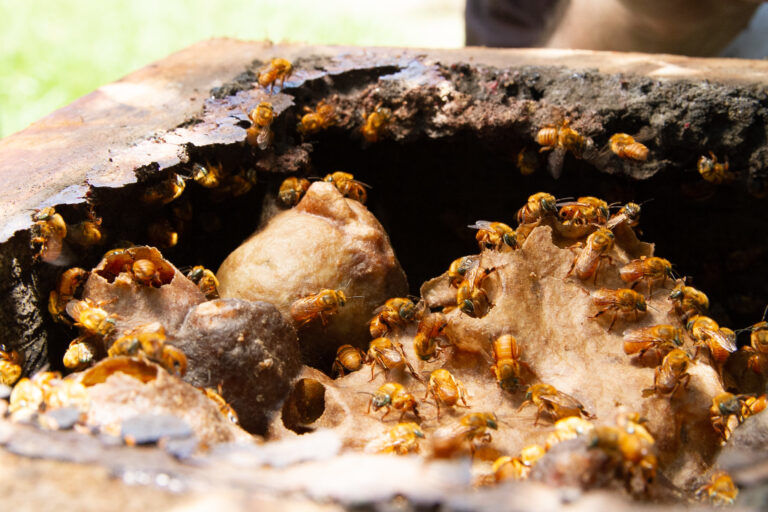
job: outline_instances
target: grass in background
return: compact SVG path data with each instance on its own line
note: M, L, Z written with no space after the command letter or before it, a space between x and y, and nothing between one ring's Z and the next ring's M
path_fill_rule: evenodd
M0 40L0 138L18 131L32 122L104 84L200 40L215 37L233 37L242 39L302 42L313 44L383 45L425 47L458 47L463 45L463 0L269 0L114 0L110 1L82 0L39 1L0 0L0 17L3 21Z

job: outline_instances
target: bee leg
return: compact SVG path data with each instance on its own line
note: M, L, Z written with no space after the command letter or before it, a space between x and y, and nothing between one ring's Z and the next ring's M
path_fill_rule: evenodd
M370 412L370 409L373 401L372 397L369 401L368 406L366 413L367 414L371 413Z
M537 426L538 422L540 418L541 412L541 408L538 408L537 411L534 423L534 426Z
M608 332L610 332L617 318L618 314L617 312L614 312L614 314L611 322L608 329Z
M383 423L384 420L388 415L391 411L392 408L389 406L387 406L387 409L383 416L380 418Z

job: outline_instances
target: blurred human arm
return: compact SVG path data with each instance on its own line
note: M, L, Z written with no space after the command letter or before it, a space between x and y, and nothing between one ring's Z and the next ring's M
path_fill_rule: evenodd
M569 0L558 23L554 27L543 46L553 48L573 48L599 50L657 52L702 56L716 55L746 26L761 2L756 0Z

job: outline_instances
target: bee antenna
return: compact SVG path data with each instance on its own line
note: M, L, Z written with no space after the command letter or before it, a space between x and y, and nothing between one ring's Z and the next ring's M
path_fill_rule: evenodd
M363 394L371 396L375 396L374 393L372 393L364 391L359 391L359 390L355 393Z
M649 198L642 202L637 205L642 206L650 202L654 201L655 198Z
M348 299L359 298L363 298L364 300L365 296L350 296L346 298Z
M659 310L651 305L652 304L647 304L647 308L648 307L652 309L657 312L661 311Z
M766 317L768 316L768 303L765 308L762 316L762 321L766 321Z

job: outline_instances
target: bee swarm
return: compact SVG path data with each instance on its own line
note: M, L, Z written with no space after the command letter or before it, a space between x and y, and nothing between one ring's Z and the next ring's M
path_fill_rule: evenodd
M652 56L636 65L611 55L566 55L574 70L539 53L455 53L266 47L217 40L183 52L158 65L163 91L182 89L172 106L150 93L136 106L121 93L147 78L139 72L0 145L0 172L6 183L0 262L4 339L0 341L0 377L15 388L0 387L0 481L13 481L26 456L98 465L128 483L143 482L230 505L235 491L272 500L289 496L354 505L434 505L495 510L501 502L549 510L571 501L630 508L633 500L673 505L696 499L729 503L738 491L723 469L747 468L733 476L739 486L750 485L748 459L762 453L768 351L759 343L743 347L764 307L766 270L765 209L768 127L767 70L758 63L729 82L735 63ZM643 209L640 226L614 206L590 206L591 197L560 201L560 213L514 215L535 190L548 190L560 197L589 193ZM711 317L728 326L754 325L734 332L668 296L677 283L656 253L669 259L711 297ZM72 112L97 107L117 128L107 137ZM672 333L665 343L645 340L655 332ZM23 181L17 177L20 161L30 168ZM124 108L141 112L123 124ZM581 68L596 57L599 70Z

